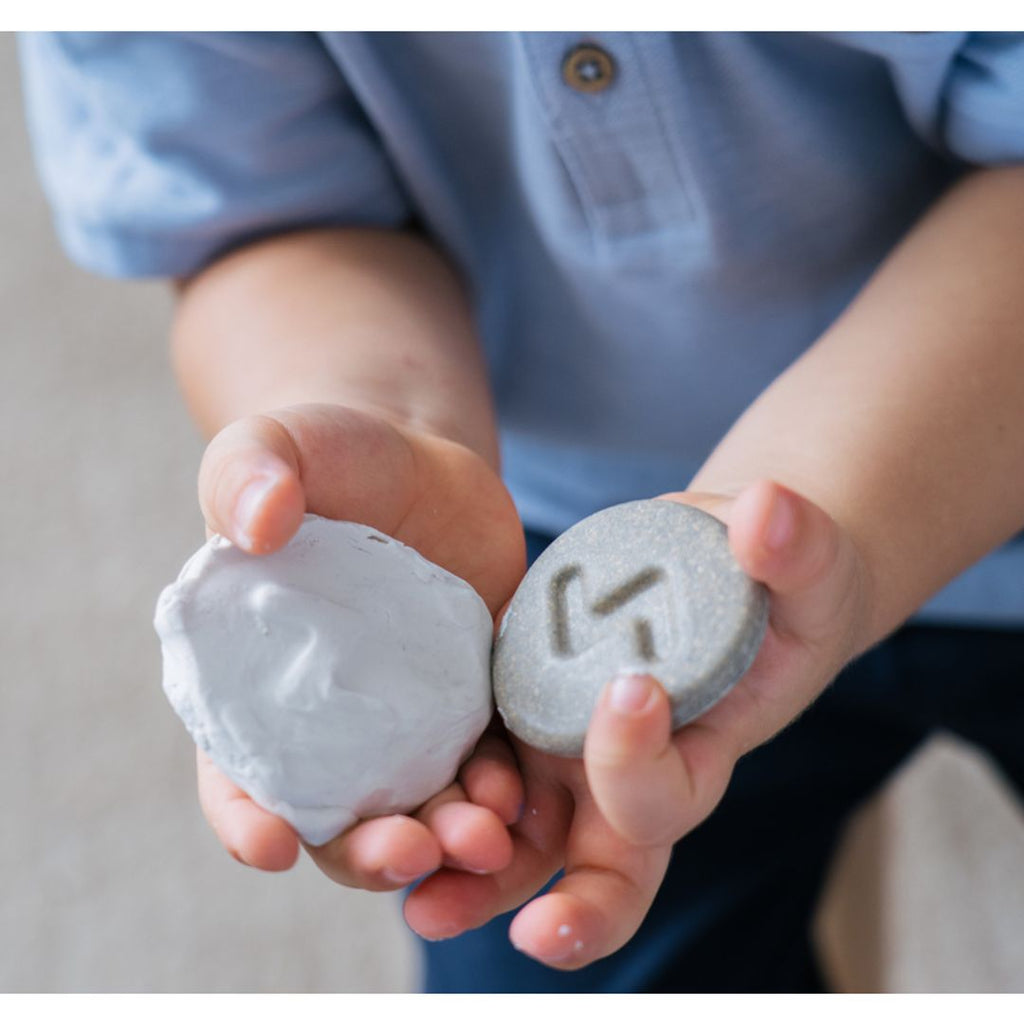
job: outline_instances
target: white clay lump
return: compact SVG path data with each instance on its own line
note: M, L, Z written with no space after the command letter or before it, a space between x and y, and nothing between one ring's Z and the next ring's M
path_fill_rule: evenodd
M163 689L198 746L261 806L290 822L307 842L319 846L362 818L410 811L450 783L487 724L492 710L490 671L492 619L482 599L467 583L423 558L411 548L369 527L309 515L286 548L267 556L250 556L221 537L213 537L185 565L177 581L162 591L154 620L163 647Z

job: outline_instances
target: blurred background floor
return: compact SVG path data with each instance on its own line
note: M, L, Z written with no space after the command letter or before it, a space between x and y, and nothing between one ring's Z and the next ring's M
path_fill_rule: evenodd
M395 899L344 890L327 882L306 859L292 872L271 877L242 868L223 852L203 822L194 796L193 746L160 691L159 646L150 623L157 594L204 538L194 490L202 444L178 398L165 355L170 303L165 285L110 283L73 268L59 250L30 160L21 111L14 38L0 35L0 150L4 155L4 188L0 196L0 334L4 361L0 380L0 646L4 684L0 688L0 776L5 782L4 824L0 832L0 991L405 991L416 984L414 954Z
M0 35L0 149L4 156L4 187L0 195L0 478L4 484L0 510L0 769L6 804L0 839L0 991L241 991L378 992L415 990L419 965L396 898L348 891L328 883L306 860L286 875L264 876L240 867L221 850L201 819L194 793L191 743L161 694L158 645L150 623L156 596L204 537L194 493L202 445L177 396L165 355L170 302L163 285L114 283L95 279L69 265L58 248L32 167L23 125L14 38ZM1019 805L981 758L963 747L942 740L913 762L853 824L819 915L818 934L826 968L836 987L852 991L1015 991L1024 989L1024 822Z

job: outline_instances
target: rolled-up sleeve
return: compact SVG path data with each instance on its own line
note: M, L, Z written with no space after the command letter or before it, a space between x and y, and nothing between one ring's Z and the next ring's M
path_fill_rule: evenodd
M911 125L923 139L943 154L969 164L984 166L1024 162L1024 32L955 32L909 33L890 32L886 33L851 33L847 42L887 60L897 96Z
M979 164L1014 163L1024 161L1024 33L973 33L956 54L944 87L942 117L944 139L948 148L962 159Z
M408 202L375 133L349 89L342 74L315 35L296 33L33 33L20 38L27 116L36 159L62 242L72 259L95 272L119 276L181 276L193 273L222 252L262 235L303 226L333 224L393 226L409 218Z

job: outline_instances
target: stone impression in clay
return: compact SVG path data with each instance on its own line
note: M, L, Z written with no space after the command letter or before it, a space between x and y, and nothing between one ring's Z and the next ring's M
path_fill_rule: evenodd
M162 591L154 620L163 645L164 690L199 747L260 805L290 822L307 842L319 846L362 818L412 810L447 785L489 721L492 708L489 664L493 626L486 604L468 584L420 556L415 551L369 527L308 516L296 536L283 550L261 558L249 555L215 536L186 563L177 581Z

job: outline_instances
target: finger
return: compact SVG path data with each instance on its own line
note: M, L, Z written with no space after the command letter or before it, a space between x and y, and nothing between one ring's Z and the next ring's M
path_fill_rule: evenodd
M488 732L481 737L473 754L460 769L459 780L469 800L478 805L490 809L505 825L511 825L518 821L523 812L524 790L516 759L509 743L504 738Z
M756 480L734 497L687 492L662 495L663 499L694 506L719 518L729 526L729 546L744 571L768 587L774 597L772 622L784 633L793 626L806 629L805 620L830 629L835 628L836 601L862 599L864 569L850 538L834 519L808 499L772 480ZM799 623L790 624L792 598L798 599Z
M506 827L492 810L467 801L464 789L458 785L452 785L426 803L416 814L416 818L429 828L441 846L444 865L477 874L492 873L507 868L512 856L512 841Z
M328 843L318 847L306 846L308 853L323 873L341 885L373 891L391 891L402 887L438 869L442 862L442 851L439 843L426 825L409 817L398 815L391 815L360 822Z
M403 430L378 416L335 405L307 404L241 420L225 428L209 445L200 470L200 501L209 526L253 554L277 550L296 532L306 510L325 517L365 524L396 538L468 581L479 593L493 613L508 600L524 571L524 543L517 513L508 493L483 458L451 441Z
M825 637L834 642L837 624L846 624L851 631L861 611L863 582L859 559L845 532L818 506L785 487L770 481L758 481L744 490L729 509L729 539L736 560L749 575L765 584L773 594L771 621L776 632L812 643Z
M651 905L666 871L671 851L671 846L634 846L610 829L596 805L584 797L577 806L569 836L565 874L549 892L531 901L513 918L509 934L512 944L522 952L556 969L577 969L618 950L635 934Z
M251 553L266 553L282 546L297 530L307 509L328 518L361 522L394 536L418 494L421 482L416 457L406 436L382 419L342 407L311 404L238 420L222 430L209 444L199 472L200 503L209 525Z
M851 538L822 509L800 495L772 481L761 480L749 486L738 495L707 509L728 524L730 545L739 565L751 576L765 584L770 592L769 627L754 663L739 684L698 720L686 743L680 745L680 733L674 741L683 758L697 765L696 773L689 771L695 786L712 790L728 774L729 762L773 736L811 702L857 650L855 645L868 612L866 571ZM681 494L665 496L703 507L706 496ZM725 761L713 751L720 745L730 755ZM712 773L712 781L703 781L706 770Z
M561 865L560 855L553 849L538 848L520 836L514 836L511 865L505 871L489 874L476 874L458 870L442 869L423 880L407 897L403 910L406 923L416 934L430 941L447 939L482 926L495 917L519 906L548 882Z
M610 826L624 838L637 845L665 845L679 838L693 819L694 787L671 737L671 711L666 693L656 681L649 675L622 674L603 690L590 722L584 745L584 762L590 793Z
M220 432L206 449L199 472L199 501L209 530L226 537L243 550L256 554L264 554L282 547L298 529L306 508L306 500L299 474L299 456L291 436L279 422L269 416L256 416L235 422Z
M527 780L527 797L522 818L511 830L513 853L509 867L493 874L481 875L444 869L427 878L410 893L404 905L405 919L411 929L424 938L431 940L449 938L481 926L500 914L519 906L543 887L563 864L562 842L572 816L572 802L567 791L546 784L536 785Z
M299 854L299 841L294 831L287 823L255 804L249 796L219 771L207 755L197 749L197 775L200 804L204 815L223 846L240 862L265 871L283 871L293 866Z

